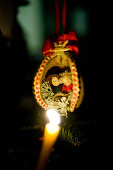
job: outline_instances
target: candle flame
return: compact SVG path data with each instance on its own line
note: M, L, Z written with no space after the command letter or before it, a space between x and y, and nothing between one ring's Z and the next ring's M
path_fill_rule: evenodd
M57 134L59 131L59 126L57 125L53 125L52 123L48 123L46 127L47 128L48 134L53 135Z
M54 109L50 109L48 110L47 110L46 114L51 124L56 125L58 125L60 122L60 116L57 111L53 110Z
M53 146L54 145L57 138L60 130L60 126L57 125L60 123L60 116L57 111L56 111L52 109L48 109L46 113L47 116L50 122L51 123L47 123L45 127L44 134L43 142L41 152L39 157L39 161L37 167L37 169L35 170L44 170L46 164L49 156L50 156L51 150Z

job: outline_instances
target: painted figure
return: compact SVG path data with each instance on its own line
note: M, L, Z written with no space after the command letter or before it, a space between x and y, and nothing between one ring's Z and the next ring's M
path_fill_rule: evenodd
M46 81L49 81L50 84L54 94L58 93L62 91L62 84L59 83L60 76L57 74L53 74L49 76L48 76Z
M72 92L73 88L72 80L71 73L66 70L66 71L60 74L61 78L60 77L59 83L62 83L63 84L62 89L63 93L65 91L68 93Z

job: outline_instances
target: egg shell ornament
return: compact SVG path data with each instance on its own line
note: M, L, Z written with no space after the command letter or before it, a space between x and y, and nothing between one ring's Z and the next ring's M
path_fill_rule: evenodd
M64 115L67 115L67 112L73 112L77 104L79 96L80 89L78 74L76 65L74 60L72 54L77 57L79 53L78 46L78 40L74 31L70 31L66 34L62 34L62 35L50 38L47 38L44 44L42 51L44 58L38 70L34 79L34 92L37 103L44 109L53 108L57 110L63 112L60 114ZM55 73L57 75L59 76L58 82L59 81L58 85L56 86L48 81L47 81L49 76L53 77ZM58 90L55 92L54 88ZM64 107L64 111L62 110ZM66 111L66 113L62 113Z

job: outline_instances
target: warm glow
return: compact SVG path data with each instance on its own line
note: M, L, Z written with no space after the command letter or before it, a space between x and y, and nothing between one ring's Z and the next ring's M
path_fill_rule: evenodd
M42 148L39 159L38 165L36 170L44 170L46 164L49 156L51 152L52 148L55 143L58 136L60 130L60 126L57 125L60 123L60 115L55 110L51 109L48 109L46 113L48 118L50 122L51 123L47 123L45 127L44 133L44 137L43 141Z
M60 116L57 111L53 110L54 109L49 109L49 111L48 109L46 113L49 120L51 124L51 128L55 127L52 125L58 125L60 122Z
M46 127L48 132L48 134L55 135L53 134L58 133L59 129L59 126L57 125L53 125L52 123L48 123Z

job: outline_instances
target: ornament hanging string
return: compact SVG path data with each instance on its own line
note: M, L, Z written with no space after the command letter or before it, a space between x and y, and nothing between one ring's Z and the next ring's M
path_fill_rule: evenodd
M58 34L60 30L60 21L59 8L59 0L55 0L55 7L56 21L56 33ZM63 1L62 14L62 22L63 28L63 32L65 32L66 18L66 0Z
M53 38L57 43L57 41L60 42L64 43L65 41L69 41L68 42L65 47L66 48L67 48L71 51L73 51L76 55L77 57L79 53L78 44L78 40L76 35L74 31L69 30L68 32L65 31L66 23L66 10L67 6L66 4L66 0L63 0L62 13L62 21L63 29L63 33L60 34L59 31L60 33L60 20L59 5L59 0L55 0L55 7L56 23L56 37L53 36L52 38L48 37L45 41L43 46L42 51L44 58L45 56L49 56L53 55L55 47L54 48Z
M64 0L63 4L62 15L62 20L63 28L63 32L65 32L66 19L66 0Z
M59 1L57 0L55 0L55 7L56 21L56 32L58 35L60 28L60 24L59 11Z

